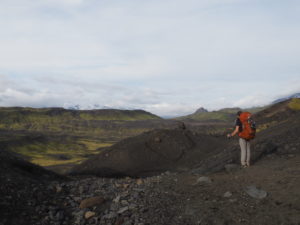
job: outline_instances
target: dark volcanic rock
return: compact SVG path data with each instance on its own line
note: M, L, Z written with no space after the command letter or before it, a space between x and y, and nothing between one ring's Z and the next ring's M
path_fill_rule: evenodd
M92 207L94 206L103 204L105 201L105 199L101 196L97 196L93 197L82 200L79 207L80 207L80 209Z
M41 210L41 207L35 208L37 204L41 204L41 202L47 202L52 200L52 197L56 192L54 188L48 189L47 183L56 180L60 181L64 180L63 177L44 169L43 168L25 161L17 156L16 154L2 150L0 150L0 224L37 224L37 217L31 217L24 220L24 216L35 214L36 209L42 216L48 213L44 210Z
M201 156L208 156L215 151L222 140L216 141L217 137L206 136L204 137L196 136L188 130L180 129L175 129L173 130L156 130L144 133L135 137L126 139L120 142L98 155L73 168L71 174L92 174L100 176L147 176L157 174L164 171L170 170L174 171L187 170L195 165Z
M193 114L204 113L208 112L208 110L204 109L206 108L200 107L201 108L197 109L195 113Z

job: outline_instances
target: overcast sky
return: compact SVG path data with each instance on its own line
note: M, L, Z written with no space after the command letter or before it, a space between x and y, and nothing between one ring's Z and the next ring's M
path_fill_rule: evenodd
M247 107L267 104L275 99L300 91L300 0L105 0L0 0L0 106L65 107L79 104L85 109L97 104L101 107L143 109L162 116L173 116L191 113L201 106L211 110L227 107Z

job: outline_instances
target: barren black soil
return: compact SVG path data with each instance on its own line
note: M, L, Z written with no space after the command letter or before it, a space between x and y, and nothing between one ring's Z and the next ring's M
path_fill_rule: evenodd
M223 171L207 176L212 182L196 182L202 175L196 175L188 172L182 173L164 173L160 175L141 179L124 178L120 179L113 178L85 177L74 177L69 181L51 181L47 183L28 182L18 183L14 180L6 180L1 190L1 224L150 224L238 224L263 224L298 225L300 221L300 155L281 155L273 153L258 162L249 168L242 169L238 167L230 172ZM107 202L82 209L78 208L82 200L99 195L104 198ZM262 199L256 199L250 196L245 191L245 187L252 185L267 192L267 196ZM85 219L87 212L95 213L90 219ZM230 192L229 197L224 196L225 192ZM13 192L16 188L18 188L18 192Z

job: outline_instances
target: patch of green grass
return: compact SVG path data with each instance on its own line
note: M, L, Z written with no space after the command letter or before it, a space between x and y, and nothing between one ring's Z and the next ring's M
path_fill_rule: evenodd
M270 121L272 122L264 123L262 124L257 127L256 132L258 133L271 127L278 124L280 122L276 121Z
M233 119L234 115L235 114L224 112L214 111L212 112L208 112L196 114L191 115L186 118L188 118L201 121L217 120L222 121L231 121Z
M50 157L41 156L37 156L30 161L33 163L42 166L51 166L65 164L78 164L87 158L83 157L73 157L72 159L64 160L57 160Z
M92 140L84 139L83 139L78 142L79 143L80 143L86 146L87 150L90 151L94 151L100 148L108 147L112 145L112 143L105 143Z
M80 118L86 120L110 120L108 121L115 120L126 121L145 120L152 119L156 119L159 118L155 116L150 114L140 112L128 111L113 111L105 113L106 112L98 113L93 113L84 111L80 113Z
M288 103L288 107L293 110L298 110L296 111L300 110L300 99L299 98L295 98L293 99Z
M79 163L84 160L88 158L90 155L100 153L99 148L108 147L113 144L101 141L89 139L85 138L85 139L80 138L76 139L70 137L63 141L56 140L42 141L35 141L29 140L27 143L23 141L18 143L17 139L14 141L17 143L9 145L8 149L15 152L25 156L31 162L43 166L49 166L62 164L75 163Z

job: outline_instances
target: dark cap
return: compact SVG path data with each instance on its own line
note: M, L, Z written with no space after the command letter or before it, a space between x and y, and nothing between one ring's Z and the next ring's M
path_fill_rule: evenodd
M243 111L238 111L237 114L239 117L240 115L242 112Z

